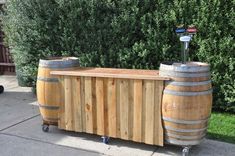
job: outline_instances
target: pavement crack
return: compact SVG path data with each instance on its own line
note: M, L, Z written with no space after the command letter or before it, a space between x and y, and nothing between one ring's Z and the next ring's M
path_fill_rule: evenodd
M36 117L40 116L40 114L36 114L38 115L35 115L31 117L25 119L21 121L9 126L2 129L0 129L0 133L1 132L10 128L18 125L22 123L32 119Z
M157 153L158 148L156 148L150 156L153 156L156 151Z

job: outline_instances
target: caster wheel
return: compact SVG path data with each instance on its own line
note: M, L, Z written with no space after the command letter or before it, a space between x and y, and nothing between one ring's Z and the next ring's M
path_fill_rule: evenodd
M43 123L42 128L43 133L44 132L48 132L49 130L49 125L44 125Z
M189 153L190 147L184 147L182 151L182 156L189 156Z
M4 87L2 86L0 86L0 94L4 92Z
M109 137L104 137L106 136L102 137L102 142L106 144L110 143L109 142Z

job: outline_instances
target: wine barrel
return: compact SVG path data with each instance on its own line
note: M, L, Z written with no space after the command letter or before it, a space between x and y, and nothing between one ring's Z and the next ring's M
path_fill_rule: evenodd
M46 60L41 59L39 62L38 74L37 79L37 95L38 103L41 115L44 123L57 125L58 121L58 114L59 108L62 102L60 98L61 98L60 94L62 89L59 82L58 78L55 77L50 74L51 71L60 70L73 70L77 68L78 68L79 64L78 59L75 57L56 57L58 58L53 57L55 58L44 59Z
M208 64L199 62L187 62L186 64L176 63L164 63L160 65L160 75L169 77L172 79L166 82L163 94L162 105L162 117L164 129L165 142L172 144L185 146L186 145L196 145L200 143L203 139L205 137L212 106L212 89L210 77L210 68Z

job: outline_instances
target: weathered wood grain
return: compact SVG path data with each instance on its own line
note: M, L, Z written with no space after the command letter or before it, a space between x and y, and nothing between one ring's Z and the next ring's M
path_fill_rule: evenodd
M71 71L52 71L51 74L54 75L60 75L75 76L94 77L112 78L127 79L133 79L131 80L137 79L144 80L142 79L149 80L169 80L169 78L161 76L159 76L159 71L155 70L148 70L130 69L125 69L107 68L79 68L79 69Z
M114 137L116 137L117 129L117 110L116 106L117 108L116 97L117 97L116 94L116 79L113 79L109 78L107 82L108 83L107 86L108 87L107 90L107 98L108 120L109 125L108 128L109 136Z
M74 106L73 107L74 103L73 104L74 97L72 97L73 88L72 85L72 81L71 77L66 76L64 79L65 93L65 115L64 113L65 119L65 129L71 131L75 130L74 129L74 124L73 120L74 108L73 110Z
M82 108L81 97L79 96L81 93L81 84L80 86L81 81L79 77L73 77L72 79L72 83L73 91L72 89L73 104L74 108L73 112L74 128L76 132L82 132Z
M97 99L96 97L97 113L97 134L102 135L106 134L105 133L104 116L104 86L103 82L104 83L102 78L96 78L96 95Z
M142 112L143 108L142 110L143 101L142 98L143 100L142 80L134 80L134 101L133 106L134 104L133 108L134 112L133 123L133 139L134 141L141 142L142 126L142 117L141 119L142 115L143 111Z
M161 120L161 102L163 87L163 81L150 80L109 78L95 77L80 77L60 76L60 83L63 83L64 91L60 93L64 95L64 99L65 103L59 114L60 120L59 129L72 130L79 132L84 132L128 140L150 144L163 146L163 132Z
M85 83L84 81L85 87L85 93L84 91L85 97L85 114L86 122L85 120L86 124L86 132L89 133L93 133L93 111L92 94L92 78L90 77L85 77Z
M155 106L154 101L154 81L145 80L145 92L146 96L145 97L145 103L144 101L145 107L145 112L146 110L145 117L145 142L151 144L153 144L154 134L154 109Z

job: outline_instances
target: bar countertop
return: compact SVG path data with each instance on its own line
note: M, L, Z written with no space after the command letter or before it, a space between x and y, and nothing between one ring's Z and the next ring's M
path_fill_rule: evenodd
M159 76L159 71L157 70L148 70L132 69L128 69L110 68L90 68L92 67L86 68L82 68L82 67L75 70L63 71L62 70L58 71L54 71L50 72L52 75L63 76L78 76L97 77L116 78L133 79L137 79L156 80L169 80L169 78L167 77Z

